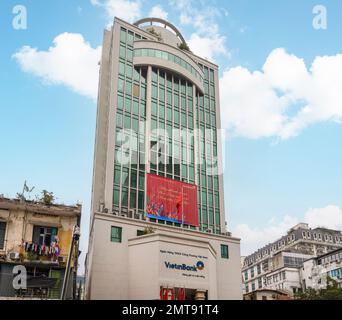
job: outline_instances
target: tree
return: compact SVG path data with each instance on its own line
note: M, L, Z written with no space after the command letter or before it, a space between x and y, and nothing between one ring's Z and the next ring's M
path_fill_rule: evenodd
M300 300L342 300L342 289L339 285L337 281L328 276L327 279L327 288L325 289L316 290L312 288L309 288L304 292L297 294L295 297Z
M190 51L190 49L186 42L181 42L183 43L178 44L178 48L182 50L189 51Z
M47 190L43 190L42 192L42 196L39 200L46 205L52 205L54 203L55 199L53 192L48 192Z

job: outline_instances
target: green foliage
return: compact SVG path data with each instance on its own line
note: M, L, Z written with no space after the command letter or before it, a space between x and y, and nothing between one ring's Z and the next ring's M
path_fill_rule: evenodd
M190 51L190 49L188 45L186 44L188 43L183 42L179 44L178 43L178 48L182 50L189 51Z
M153 28L148 28L147 31L158 38L158 41L162 41L162 38L161 33L156 32L154 28L152 27Z
M335 280L330 277L327 277L327 288L325 289L316 290L311 288L309 288L304 292L296 294L295 298L301 300L342 300L342 288L338 286L338 284Z
M52 205L54 203L55 199L53 192L48 192L47 190L43 190L42 192L42 196L39 200L46 205Z
M151 227L147 227L145 228L143 233L145 234L143 235L151 234L155 233L154 232L153 228Z

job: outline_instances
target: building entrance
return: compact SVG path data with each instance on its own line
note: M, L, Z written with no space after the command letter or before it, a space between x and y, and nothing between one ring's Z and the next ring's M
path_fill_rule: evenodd
M205 290L200 290L185 288L172 288L160 287L160 300L176 300L181 301L188 300L186 301L203 300L208 300L208 292Z

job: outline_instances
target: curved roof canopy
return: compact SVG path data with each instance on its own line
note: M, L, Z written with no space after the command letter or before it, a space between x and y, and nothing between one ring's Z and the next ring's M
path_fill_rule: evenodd
M151 24L149 25L153 25L153 23L158 23L163 25L165 27L163 28L168 28L172 30L179 39L184 43L186 43L186 42L184 38L180 32L174 25L169 22L165 20L160 18L155 18L151 17L149 18L145 18L141 19L134 23L135 26L140 27L142 24L149 23Z

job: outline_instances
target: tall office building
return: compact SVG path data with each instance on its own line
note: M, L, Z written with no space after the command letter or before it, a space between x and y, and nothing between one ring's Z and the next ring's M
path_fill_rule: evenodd
M226 231L224 207L219 97L218 66L193 54L178 29L165 20L154 18L142 19L133 25L116 18L111 30L105 31L100 73L95 152L89 249L86 264L86 294L88 299L241 299L240 242Z

